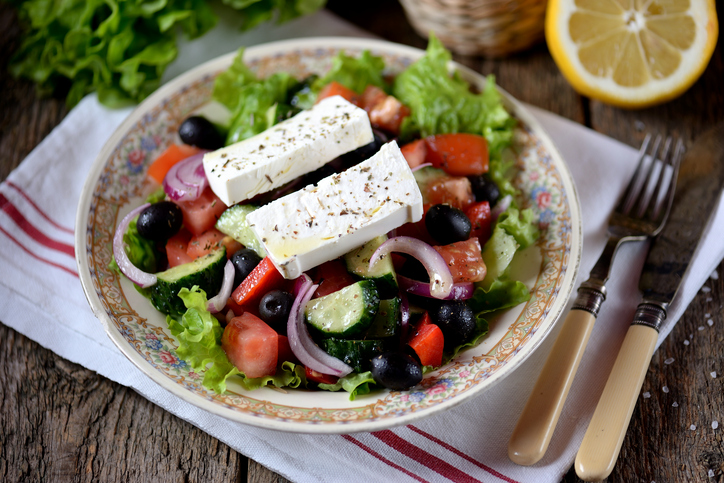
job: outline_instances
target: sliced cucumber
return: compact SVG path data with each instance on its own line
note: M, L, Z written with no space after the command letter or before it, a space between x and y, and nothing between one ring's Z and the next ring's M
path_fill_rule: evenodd
M216 228L223 233L233 238L247 248L253 249L262 259L267 256L266 252L262 244L257 238L248 225L246 219L247 215L259 207L252 205L234 205L223 212L217 221Z
M400 308L401 302L400 298L389 299L381 300L376 316L366 333L366 339L377 339L390 338L399 335L400 323Z
M194 286L198 286L206 293L208 298L215 296L219 291L222 285L226 260L226 249L222 248L197 259L189 263L177 266L157 274L157 283L147 289L147 293L153 305L160 311L166 314L174 316L182 315L187 309L178 294L183 287L190 289Z
M485 263L487 271L485 278L480 284L487 291L494 281L504 274L517 250L519 246L514 237L510 235L500 226L496 226L491 237L485 245L482 252L482 257Z
M371 370L371 359L377 355L383 353L385 349L383 340L352 340L331 338L320 341L320 347L329 354L341 360L354 369L354 372L361 373Z
M392 262L392 258L389 255L381 259L375 264L374 268L370 271L369 262L371 257L380 245L388 239L386 235L382 235L369 241L360 247L346 254L344 258L347 268L349 272L363 278L373 280L376 284L379 291L382 297L391 296L397 292L398 288L397 280Z
M380 303L377 289L373 281L363 280L328 295L310 301L307 305L305 311L306 320L315 333L325 337L350 338L363 333L367 330L374 319Z

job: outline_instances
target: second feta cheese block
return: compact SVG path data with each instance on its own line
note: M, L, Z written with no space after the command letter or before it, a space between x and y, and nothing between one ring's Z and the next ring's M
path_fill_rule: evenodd
M247 216L248 225L265 247L268 255L285 278L292 279L323 262L337 258L375 237L386 233L406 223L419 221L423 214L422 196L414 177L397 144L393 141L382 146L379 152L367 160L341 173L322 179L316 186L312 185L261 207Z
M257 135L240 142L206 154L203 159L204 170L212 190L228 206L251 198L257 194L267 192L318 168L339 156L372 142L373 134L367 112L339 96L332 96L321 101L312 108L278 124Z

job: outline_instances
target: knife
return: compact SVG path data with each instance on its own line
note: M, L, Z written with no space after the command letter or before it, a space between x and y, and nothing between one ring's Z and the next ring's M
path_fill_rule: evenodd
M575 466L577 476L586 481L598 481L607 478L615 465L634 407L655 348L660 327L666 317L668 308L675 297L710 216L716 211L724 185L724 123L720 123L699 137L686 155L680 167L672 209L666 226L652 243L645 262L639 285L643 296L626 335L576 457Z

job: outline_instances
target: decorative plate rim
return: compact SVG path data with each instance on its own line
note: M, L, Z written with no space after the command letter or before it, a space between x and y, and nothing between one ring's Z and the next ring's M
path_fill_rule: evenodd
M447 399L443 399L423 409L412 410L392 417L333 422L325 424L307 420L297 421L292 419L263 417L238 411L219 401L215 402L178 384L156 369L128 342L114 325L95 289L88 257L88 220L96 187L111 155L126 136L129 130L162 101L180 89L228 66L237 52L232 52L209 61L177 77L161 87L138 106L120 125L101 149L86 180L81 195L76 216L75 251L81 283L86 297L96 317L101 321L107 334L123 354L146 375L169 392L202 409L231 420L263 428L298 433L334 434L379 430L410 423L423 417L427 417L461 403L492 388L506 377L538 348L558 321L573 290L580 263L582 244L582 230L579 201L571 173L549 136L535 118L516 100L500 87L507 108L532 131L544 147L561 179L562 189L565 193L570 214L570 252L559 290L545 319L521 350L515 354L514 363L497 371L494 376L472 388ZM245 58L267 58L287 52L308 49L347 49L380 51L390 55L414 60L424 54L423 50L386 41L344 37L314 37L273 42L245 48ZM483 76L466 67L453 62L454 67L470 82L482 87Z

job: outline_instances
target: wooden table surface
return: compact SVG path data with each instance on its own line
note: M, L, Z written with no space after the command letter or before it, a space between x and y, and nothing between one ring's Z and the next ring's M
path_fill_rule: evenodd
M236 481L267 482L287 480L242 455L184 421L155 406L131 390L61 358L0 323L0 481ZM636 407L618 462L608 482L724 482L724 365L721 360L724 344L724 276L706 282L710 291L701 291L654 357L642 388L652 396ZM721 41L706 71L691 89L680 98L658 107L635 111L620 110L577 95L560 74L544 44L505 59L456 56L456 60L484 74L494 73L499 84L517 99L544 108L632 146L639 146L645 131L675 134L689 142L713 123L724 120L724 62ZM38 98L31 83L7 75L8 58L18 46L19 28L12 7L3 2L0 10L0 181L68 114L62 100ZM331 0L327 8L351 22L387 40L424 48L427 42L412 30L397 2L378 0L355 2ZM580 481L571 469L562 481ZM712 431L712 420L719 420L720 428ZM712 328L705 322L710 313Z

